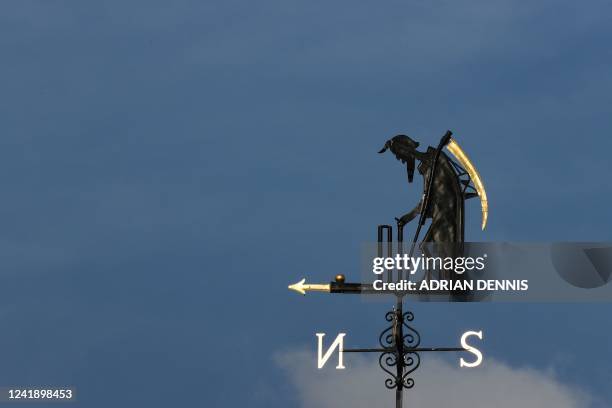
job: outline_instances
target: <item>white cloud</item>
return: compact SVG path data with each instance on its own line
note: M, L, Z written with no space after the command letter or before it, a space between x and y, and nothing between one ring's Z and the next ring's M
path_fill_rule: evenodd
M529 368L514 368L489 358L480 367L472 369L460 368L455 363L430 355L422 355L421 367L414 374L415 387L404 393L404 407L440 407L447 406L455 408L517 408L585 408L591 406L592 398L576 387L561 383L556 377L554 371ZM393 407L394 392L386 389L384 385L385 377L374 356L345 355L346 370L335 370L331 361L323 370L317 370L314 352L289 351L276 354L276 362L286 373L294 389L301 408L344 408L366 408L384 406Z

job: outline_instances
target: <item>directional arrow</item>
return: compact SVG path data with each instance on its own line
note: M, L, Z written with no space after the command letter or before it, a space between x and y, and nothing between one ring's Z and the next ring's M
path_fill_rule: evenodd
M297 292L305 296L307 290L308 291L330 292L331 288L331 284L305 284L305 278L300 281L294 284L288 286L289 289Z

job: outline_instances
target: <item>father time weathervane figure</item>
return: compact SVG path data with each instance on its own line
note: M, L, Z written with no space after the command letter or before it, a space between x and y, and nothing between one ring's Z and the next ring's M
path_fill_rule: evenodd
M437 244L437 255L460 257L464 239L464 201L479 196L482 210L482 230L486 227L488 212L487 196L479 174L465 153L452 137L452 132L447 131L441 139L437 148L429 147L423 152L417 150L419 143L404 135L396 136L386 142L379 154L390 150L407 168L408 182L412 184L416 161L418 161L418 171L423 177L424 190L421 200L411 211L397 219L397 252L403 255L403 228L418 216L418 221L409 253L411 258L419 241L420 232L427 219L431 219L431 223L419 247L424 252L428 252L427 245ZM385 386L396 391L396 408L402 408L403 389L410 389L415 385L411 374L420 366L420 352L469 351L478 357L472 364L461 359L461 366L473 367L480 364L482 356L478 350L467 345L466 338L474 334L482 340L482 332L465 332L461 339L462 347L420 347L420 334L410 324L415 317L411 311L403 312L404 291L383 292L394 295L396 299L395 307L384 316L390 324L379 336L379 347L346 349L342 346L345 333L340 333L326 354L322 355L322 341L325 334L318 332L319 368L323 367L335 348L339 348L339 363L337 368L344 368L342 361L342 352L368 352L379 353L379 365L389 377L385 381ZM334 281L327 284L306 284L304 279L288 288L304 294L308 291L353 294L382 294L369 283L346 283L344 275L338 274ZM378 257L383 257L383 243L387 248L387 256L392 257L393 232L391 225L378 225ZM403 271L396 270L395 281L401 282ZM393 271L387 273L387 282L394 282ZM445 147L453 158L444 152Z

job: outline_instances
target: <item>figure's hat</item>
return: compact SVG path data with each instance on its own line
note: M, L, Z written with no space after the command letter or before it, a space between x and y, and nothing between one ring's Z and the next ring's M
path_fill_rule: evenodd
M384 147L378 153L384 153L388 148L394 153L398 160L400 160L404 163L406 163L408 182L412 184L415 167L415 155L416 149L420 144L406 135L396 135L385 143Z

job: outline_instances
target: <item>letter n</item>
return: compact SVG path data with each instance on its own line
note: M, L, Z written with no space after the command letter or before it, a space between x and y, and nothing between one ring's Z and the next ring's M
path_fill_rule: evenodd
M343 343L344 337L347 333L339 333L338 335L328 350L327 350L323 356L323 338L325 335L325 333L316 333L318 340L318 369L322 369L331 356L335 348L338 348L338 364L335 369L345 369L345 366L343 364Z

